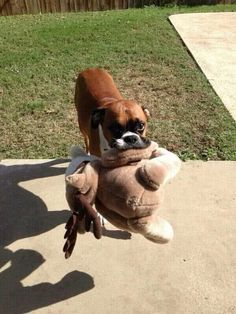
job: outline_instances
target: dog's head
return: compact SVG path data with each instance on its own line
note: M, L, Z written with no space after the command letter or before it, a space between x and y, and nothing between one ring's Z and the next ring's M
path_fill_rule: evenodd
M145 137L147 128L147 121L150 114L148 110L140 106L135 101L123 100L113 101L112 102L108 102L101 108L95 110L92 115L91 120L91 125L94 130L98 128L100 140L101 152L103 152L111 147L117 147L118 149L141 148L147 147L151 142Z

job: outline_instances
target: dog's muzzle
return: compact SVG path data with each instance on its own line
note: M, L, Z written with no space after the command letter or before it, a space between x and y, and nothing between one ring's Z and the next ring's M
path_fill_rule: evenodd
M151 143L151 141L150 140L135 133L131 132L125 132L120 139L114 139L113 144L112 142L112 147L114 147L118 149L123 150L134 148L144 148L148 147Z

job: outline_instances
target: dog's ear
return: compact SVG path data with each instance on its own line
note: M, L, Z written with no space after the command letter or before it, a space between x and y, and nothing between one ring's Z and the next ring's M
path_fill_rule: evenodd
M146 107L142 106L143 111L147 119L148 120L151 116L150 112L149 111Z
M101 107L106 108L106 106L107 106L114 102L118 101L118 99L109 97L104 97L100 102L100 106L103 106Z
M102 108L101 109L97 109L93 111L91 118L91 125L93 129L99 128L98 127L101 122L102 123L104 118L105 112L106 109Z

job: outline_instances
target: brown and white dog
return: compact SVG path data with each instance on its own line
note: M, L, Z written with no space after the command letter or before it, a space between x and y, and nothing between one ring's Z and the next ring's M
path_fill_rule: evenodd
M91 68L80 73L76 81L75 100L75 104L78 114L78 121L80 129L84 137L87 152L93 155L98 156L111 147L115 147L122 149L147 147L150 143L145 137L147 125L147 118L150 116L148 110L141 107L135 101L123 99L112 78L105 70L97 68Z

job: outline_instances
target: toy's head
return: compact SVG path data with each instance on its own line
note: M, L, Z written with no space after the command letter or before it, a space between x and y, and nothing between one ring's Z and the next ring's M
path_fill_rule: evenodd
M156 153L158 148L158 144L154 142L148 140L147 147L139 148L131 148L123 149L120 147L116 147L111 149L104 153L101 159L102 166L106 168L116 168L122 166L127 165L143 160L149 159L155 156Z
M160 180L159 171L153 163L154 162L152 156L154 156L158 148L157 144L152 141L148 148L142 149L131 149L123 151L114 148L105 153L102 157L98 184L97 197L106 207L127 219L140 216L146 216L152 214L157 208L162 198L162 189L160 186ZM152 166L148 166L152 159Z

